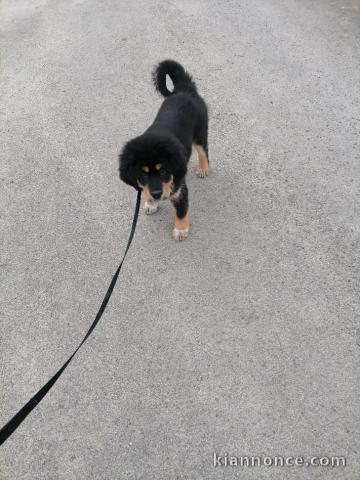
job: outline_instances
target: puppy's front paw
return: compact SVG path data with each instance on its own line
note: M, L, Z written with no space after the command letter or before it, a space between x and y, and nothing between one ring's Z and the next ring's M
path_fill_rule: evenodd
M186 239L188 235L189 231L189 229L184 229L182 230L175 227L173 230L173 238L178 241L181 241Z
M144 205L144 208L145 214L150 215L156 213L158 209L158 204L154 202L151 203L146 201Z

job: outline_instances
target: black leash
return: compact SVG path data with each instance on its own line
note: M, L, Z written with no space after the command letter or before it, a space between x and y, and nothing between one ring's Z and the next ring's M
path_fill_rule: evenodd
M122 260L113 277L101 305L91 326L81 342L74 352L64 364L46 384L20 409L6 425L1 428L0 433L0 445L4 443L7 439L18 427L35 407L36 407L49 391L67 367L80 348L85 342L92 332L101 318L111 296L127 253L132 242L136 227L139 212L141 196L141 190L138 191L135 210L131 229L127 245Z

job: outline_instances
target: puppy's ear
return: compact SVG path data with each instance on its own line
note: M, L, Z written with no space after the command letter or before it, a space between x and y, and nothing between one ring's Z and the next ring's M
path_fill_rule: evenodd
M136 166L135 161L135 157L133 153L129 149L126 144L119 156L119 167L120 179L127 184L133 187L137 190L140 188L137 182L137 178L135 166Z

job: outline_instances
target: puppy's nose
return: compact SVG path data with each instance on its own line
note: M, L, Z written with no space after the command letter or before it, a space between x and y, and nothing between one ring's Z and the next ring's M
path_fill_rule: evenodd
M162 191L160 190L154 190L156 191L151 191L151 196L156 200L160 199L162 195Z

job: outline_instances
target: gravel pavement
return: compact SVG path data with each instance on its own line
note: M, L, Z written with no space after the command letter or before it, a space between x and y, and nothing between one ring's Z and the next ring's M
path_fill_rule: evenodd
M186 242L176 243L171 236L174 212L166 202L155 216L140 215L138 228L120 279L102 321L53 390L0 449L0 480L284 480L357 480L359 476L359 398L360 292L359 232L360 2L353 0L173 0L1 0L0 5L0 120L1 142L0 185L0 426L8 420L64 362L90 326L126 244L135 202L135 191L118 180L117 154L125 141L144 130L151 122L161 102L150 81L153 64L168 57L185 64L210 107L210 175L205 181L195 177L193 159L188 177L192 230ZM225 455L236 457L346 457L347 467L225 466ZM222 457L214 467L214 453Z

